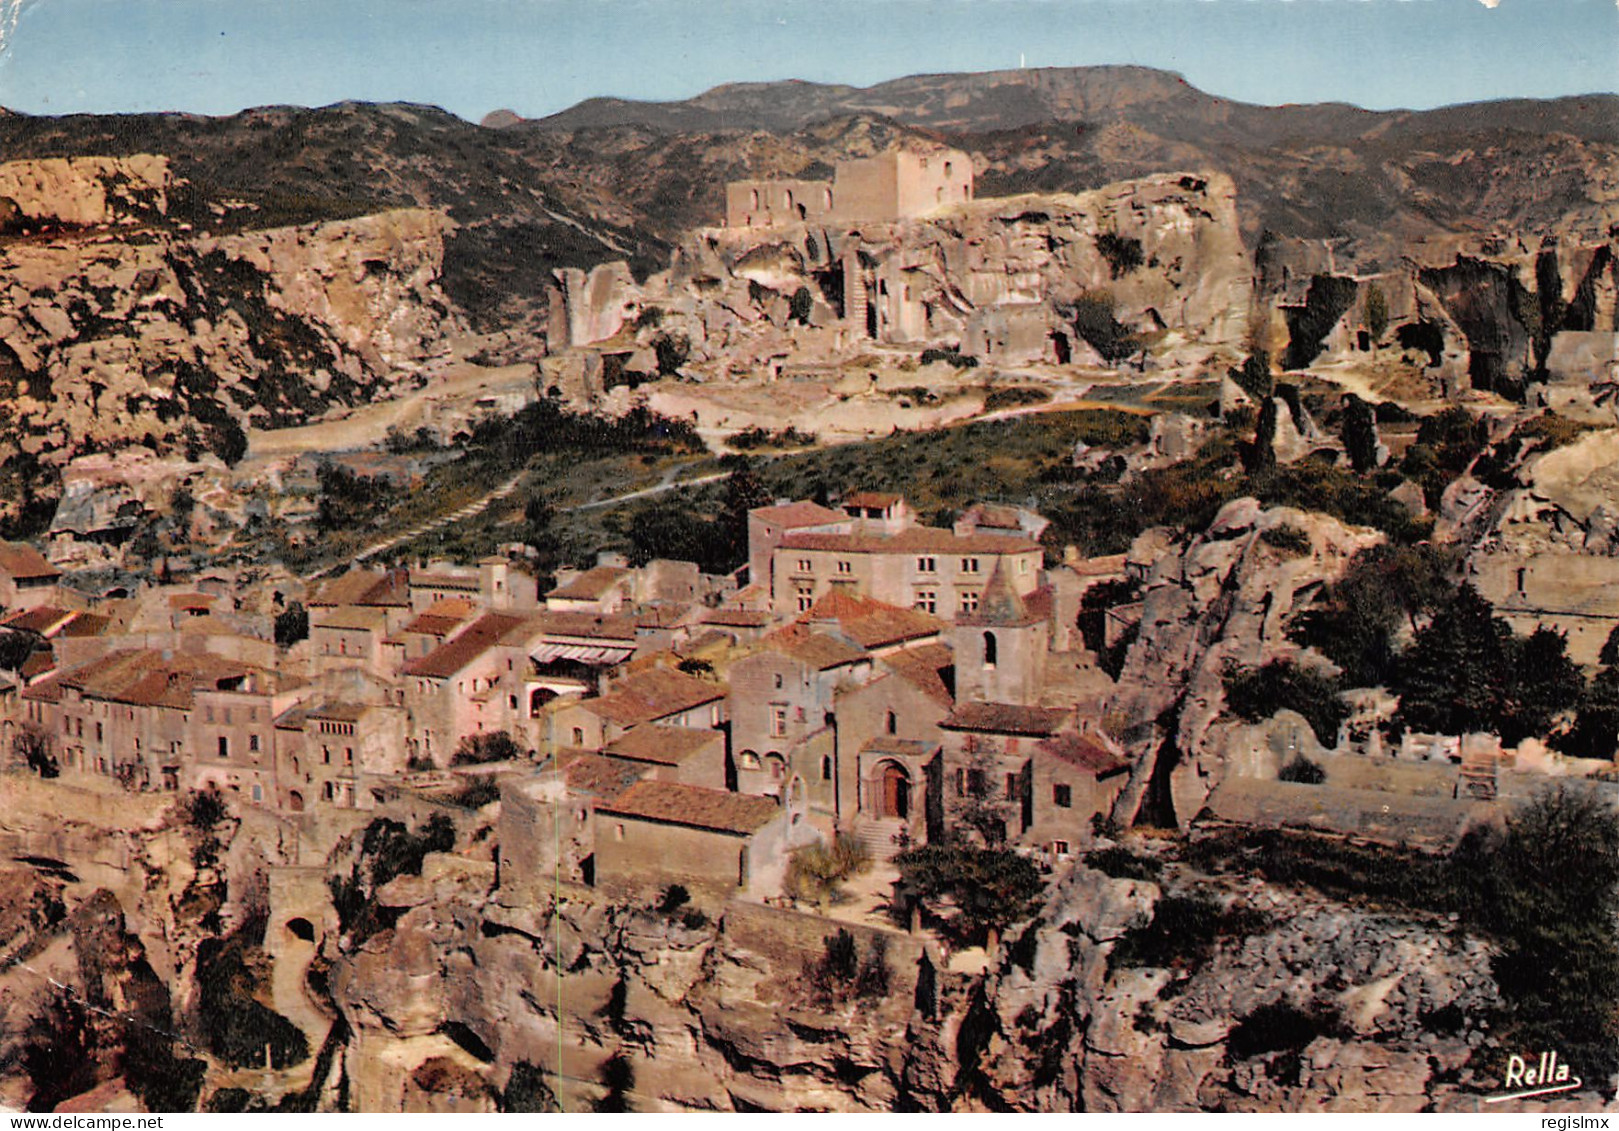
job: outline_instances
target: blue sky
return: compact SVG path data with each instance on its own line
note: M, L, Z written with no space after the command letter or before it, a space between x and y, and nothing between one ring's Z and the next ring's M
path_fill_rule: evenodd
M0 30L7 10L21 12L0 59L0 105L34 114L174 110L221 114L268 103L322 105L349 98L434 103L473 120L500 106L538 117L594 95L682 99L721 82L794 78L865 85L912 73L1132 62L1174 70L1210 93L1263 103L1341 100L1376 108L1429 106L1507 96L1550 96L1619 89L1619 7L1614 0L961 0L307 0L0 0Z

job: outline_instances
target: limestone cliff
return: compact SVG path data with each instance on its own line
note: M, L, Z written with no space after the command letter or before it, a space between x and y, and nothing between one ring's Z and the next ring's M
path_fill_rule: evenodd
M1253 273L1238 232L1235 192L1228 177L1167 173L1087 193L1015 196L948 205L915 220L829 228L811 223L769 228L702 229L677 247L670 270L638 284L624 264L561 272L553 300L552 345L570 344L619 355L622 369L721 377L776 372L785 364L840 363L880 345L958 349L990 363L1014 365L1033 362L1111 364L1125 357L1113 347L1132 334L1152 343L1154 357L1173 357L1178 351L1239 353L1247 332Z
M333 222L231 235L193 234L165 218L168 166L159 158L15 162L0 167L0 186L16 189L19 209L54 207L59 228L0 240L0 292L8 296L0 322L0 393L4 393L4 443L52 465L78 454L142 443L160 452L212 450L231 462L242 453L244 427L272 427L309 421L334 405L350 405L385 395L443 348L444 338L461 324L438 288L447 222L438 212L407 209ZM109 217L124 226L102 232Z

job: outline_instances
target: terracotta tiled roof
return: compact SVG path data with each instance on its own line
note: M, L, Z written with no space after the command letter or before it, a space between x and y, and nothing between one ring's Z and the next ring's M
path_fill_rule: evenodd
M64 621L71 621L76 615L74 611L50 606L37 606L32 608L20 609L0 618L0 627L30 633L41 636L47 635L51 630L60 627Z
M773 618L773 614L765 610L729 608L721 608L707 611L702 616L702 623L728 627L751 628L760 628L768 626Z
M1039 544L1026 538L989 534L958 535L950 530L920 526L915 526L891 535L876 533L847 533L795 532L784 534L781 545L784 549L816 550L857 554L873 553L1006 554L1039 550Z
M422 611L422 615L429 615L462 620L477 613L479 609L477 602L471 599L459 596L438 598Z
M537 630L546 637L557 637L610 640L632 642L637 638L635 617L624 615L598 615L594 613L544 610L531 618Z
M798 621L804 624L835 622L844 634L867 650L937 635L947 627L945 622L923 610L908 609L834 589L818 600Z
M81 612L59 630L58 635L63 637L78 638L99 636L105 633L112 623L112 618L94 613Z
M1090 737L1082 734L1066 733L1049 738L1038 745L1039 750L1088 772L1101 779L1129 769L1129 761Z
M656 668L628 675L604 696L580 701L579 706L609 722L625 727L652 722L724 698L728 691L724 685L706 681L669 668Z
M646 724L633 728L602 749L603 754L636 761L677 767L694 755L718 743L723 744L723 735L717 731L699 728Z
M22 543L0 542L0 571L9 574L15 579L57 578L61 576L60 572L54 567L33 547Z
M632 786L615 800L599 809L603 813L642 819L737 835L749 835L761 829L780 814L780 808L773 799L669 782L644 780Z
M457 635L416 660L411 661L404 666L402 674L415 677L448 678L463 670L500 641L507 633L523 624L522 618L498 614L485 614Z
M25 660L19 672L24 680L33 680L55 669L56 665L55 652L49 648L43 648L32 652Z
M640 779L645 770L624 762L592 753L576 750L559 755L559 763L563 769L564 780L571 791L595 797L602 802L611 802Z
M898 677L915 686L941 705L947 707L953 706L954 698L944 675L953 668L953 653L948 646L941 644L929 644L899 650L882 657L880 662L892 670Z
M42 702L59 702L62 697L62 692L59 673L46 676L28 686L21 692L22 698Z
M196 608L211 609L216 599L214 595L197 592L170 593L168 600L170 608L179 610Z
M412 589L443 589L459 591L476 592L481 589L481 581L478 576L412 571L409 576L409 584Z
M979 528L1001 529L1021 532L1021 518L1016 508L991 504L974 504L962 517L962 521L972 523Z
M693 606L688 604L660 604L642 608L633 614L634 623L638 629L658 629L675 627L681 624L692 612Z
M368 631L381 632L386 626L386 613L380 608L359 606L338 607L330 612L319 615L317 623L311 626L313 630L323 628L352 631Z
M1055 734L1072 714L1067 709L1034 707L999 703L968 702L958 704L955 709L940 725L947 729L1025 736L1049 736Z
M311 607L347 605L390 606L405 606L409 604L408 593L405 587L403 571L382 571L352 570L342 575L323 582L306 603Z
M817 671L850 665L871 657L864 649L828 633L815 631L800 622L776 631L764 639L770 649L783 653Z
M194 691L217 690L220 683L252 675L262 681L262 694L288 684L274 673L208 653L181 653L169 658L154 650L120 650L102 656L61 675L61 685L79 689L85 696L139 706L161 706L185 710L192 708Z
M748 513L767 523L789 529L846 522L848 516L810 501L802 500L784 504L754 508Z
M609 566L597 566L580 574L567 583L548 592L545 597L573 600L598 600L610 592L618 584L631 576L631 570Z
M465 618L435 615L428 612L424 612L405 625L402 632L433 636L442 638L448 636L463 623Z

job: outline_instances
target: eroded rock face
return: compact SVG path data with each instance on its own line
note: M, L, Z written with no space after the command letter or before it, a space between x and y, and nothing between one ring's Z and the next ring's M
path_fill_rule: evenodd
M993 1109L1106 1111L1285 1110L1416 1111L1431 1103L1464 1103L1458 1085L1470 1081L1467 1059L1487 1038L1476 1022L1499 1002L1484 943L1429 924L1368 913L1251 883L1215 895L1215 904L1248 909L1252 932L1219 939L1209 957L1172 969L1117 962L1118 908L1133 906L1129 927L1148 924L1163 896L1156 885L1117 880L1080 866L1063 881L1022 942L1008 948L984 982L971 1063L981 1100Z
M49 158L0 164L0 201L7 201L19 217L33 221L75 226L133 223L142 218L167 212L168 194L174 183L166 156L134 155L122 158L100 157Z
M1165 174L1078 195L1053 194L987 199L949 206L916 220L834 229L807 224L768 229L703 229L677 247L670 270L638 285L623 264L560 272L553 298L552 345L590 346L631 356L659 338L683 342L682 372L708 377L743 376L791 360L851 358L875 343L951 346L989 361L1107 364L1074 325L1073 305L1083 294L1107 294L1116 332L1153 334L1159 353L1190 345L1237 349L1247 332L1252 270L1237 229L1235 189L1222 175Z
M346 221L230 236L189 238L156 228L138 238L77 234L0 244L0 293L9 298L0 317L0 391L9 399L2 437L9 446L58 464L80 452L142 442L155 450L212 451L231 462L242 453L244 428L305 423L335 405L352 405L386 394L439 351L460 323L437 286L446 220L429 210L402 210Z
M1247 497L1225 505L1204 533L1184 543L1166 542L1164 530L1143 533L1130 557L1152 563L1143 588L1140 636L1121 673L1113 709L1128 720L1140 758L1114 809L1114 817L1128 825L1145 802L1156 806L1153 817L1167 824L1191 819L1228 770L1222 741L1210 730L1224 707L1223 670L1228 661L1252 668L1301 651L1284 633L1298 596L1339 578L1353 555L1384 540L1380 531L1350 526L1323 514L1263 506ZM1286 527L1305 535L1310 547L1305 553L1279 548L1264 539L1264 532ZM1155 774L1161 775L1149 800L1149 788Z

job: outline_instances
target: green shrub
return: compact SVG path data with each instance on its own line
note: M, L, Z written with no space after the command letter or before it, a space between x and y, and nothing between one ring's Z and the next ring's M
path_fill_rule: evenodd
M1145 967L1192 969L1206 961L1222 938L1240 938L1270 930L1272 923L1269 917L1250 908L1234 905L1228 909L1209 896L1167 895L1158 901L1151 920L1133 927L1115 943L1109 961L1113 968Z
M1324 783L1327 777L1325 770L1318 764L1301 756L1287 763L1278 772L1278 779L1285 782L1314 785Z
M1092 851L1086 854L1085 861L1088 866L1114 878L1157 882L1162 866L1155 858L1138 855L1120 845Z
M1312 549L1312 543L1309 534L1295 526L1285 524L1267 528L1260 533L1260 541L1290 556L1299 556L1310 553Z
M1280 710L1289 709L1303 715L1322 745L1336 745L1339 726L1349 713L1340 696L1339 682L1317 672L1299 667L1288 660L1274 660L1257 669L1229 665L1223 674L1228 709L1248 722L1259 722L1272 717Z

